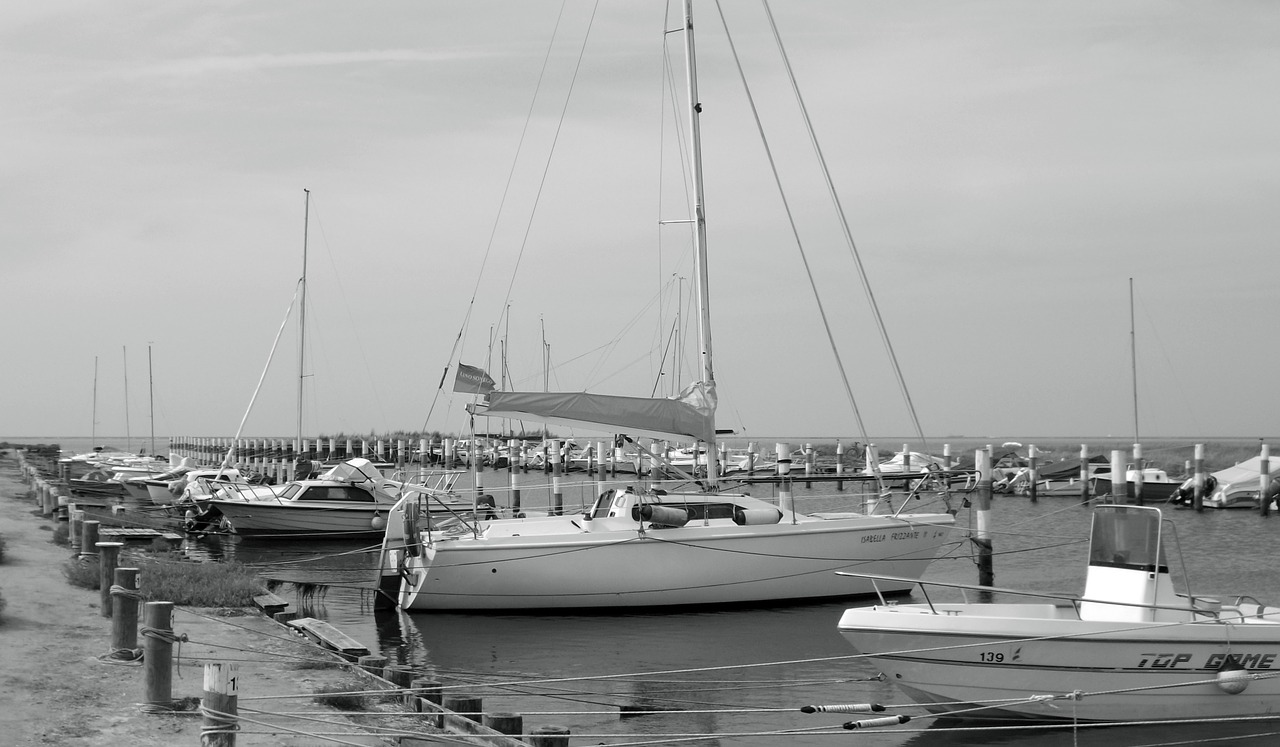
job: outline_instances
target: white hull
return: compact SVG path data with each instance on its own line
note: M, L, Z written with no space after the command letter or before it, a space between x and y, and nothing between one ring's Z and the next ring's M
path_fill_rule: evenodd
M874 592L869 581L836 575L836 571L856 569L912 577L920 577L947 537L954 520L949 514L931 514L915 517L857 516L740 527L728 519L692 522L682 527L650 528L641 534L636 523L627 519L585 519L580 514L501 521L503 536L436 538L415 557L408 557L399 600L401 608L420 610L482 610L610 608L750 604L848 597ZM906 591L911 583L882 585L883 591Z
M1223 611L1223 623L1201 614L1194 623L1079 620L1072 607L1047 604L1007 605L957 605L935 605L939 614L931 614L927 604L848 609L840 619L839 630L859 652L866 653L896 685L933 713L965 712L962 717L978 719L1017 717L1039 720L1072 720L1106 722L1280 715L1280 626L1273 622L1279 610L1249 605L1246 618ZM1228 694L1216 682L1225 654L1239 655L1244 668L1271 678L1250 679L1243 693Z
M303 502L279 503L256 501L218 500L214 499L207 502L219 510L237 534L311 534L356 536L363 535L382 535L389 506L385 505L339 506L317 503L308 504Z

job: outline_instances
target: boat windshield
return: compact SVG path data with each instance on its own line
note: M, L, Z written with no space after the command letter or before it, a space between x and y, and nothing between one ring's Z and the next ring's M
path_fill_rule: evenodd
M1164 548L1160 545L1160 527L1161 515L1158 509L1129 506L1098 507L1093 517L1090 552L1090 565L1133 568L1149 571L1167 570Z

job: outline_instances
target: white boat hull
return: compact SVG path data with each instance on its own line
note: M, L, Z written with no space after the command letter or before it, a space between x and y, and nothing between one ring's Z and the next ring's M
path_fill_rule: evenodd
M582 516L529 518L519 527L503 522L510 535L476 540L469 534L453 539L436 538L415 557L407 557L399 601L401 608L418 610L555 609L727 605L836 598L875 593L870 581L836 575L836 571L857 569L919 578L944 542L955 519L946 513L912 517L858 516L756 526L738 526L728 519L638 532L634 521L624 530L604 526L615 519L585 520ZM906 591L912 584L881 584L881 591ZM572 520L582 529L570 537L562 530Z
M217 508L237 534L282 534L341 536L382 535L389 505L338 506L317 503L313 504L261 501L209 500L209 505Z
M1081 621L1072 608L1043 604L1013 605L936 605L939 614L931 614L926 604L848 609L841 618L838 628L856 650L867 655L898 687L931 712L975 719L1018 718L1051 721L1060 719L1099 722L1193 719L1280 715L1280 626L1257 617L1256 607L1246 621L1237 613L1233 622L1215 622L1207 615L1192 623ZM1248 680L1243 693L1229 694L1217 684L1218 672L1228 654L1239 656L1243 668L1264 678Z

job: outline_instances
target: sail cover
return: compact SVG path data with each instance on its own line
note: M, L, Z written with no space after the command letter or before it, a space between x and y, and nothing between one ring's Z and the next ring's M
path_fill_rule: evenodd
M687 438L710 443L714 441L714 389L695 384L676 398L648 398L586 393L528 392L491 392L487 406L479 405L474 408L474 415L532 420L540 422L592 428L609 432L658 438Z

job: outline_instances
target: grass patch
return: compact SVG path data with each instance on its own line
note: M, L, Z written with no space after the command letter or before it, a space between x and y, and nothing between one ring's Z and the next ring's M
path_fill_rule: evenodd
M89 556L87 557L74 557L63 563L62 570L63 574L71 585L81 588L96 590L100 588L100 565L97 556Z
M206 563L181 560L170 557L136 557L121 560L120 567L137 567L139 571L139 592L144 601L165 601L180 605L200 607L247 607L252 605L254 596L264 593L265 587L254 570L240 563ZM73 586L94 590L99 589L100 564L96 556L73 558L63 564L63 574Z
M140 569L139 578L140 593L149 601L168 601L180 605L204 607L243 607L252 605L254 597L263 593L265 588L256 571L243 564L231 562L213 563L195 562L164 557L143 558L134 564Z
M370 710L371 698L360 692L366 688L363 683L355 681L347 681L330 685L323 685L311 699L316 703L340 710L355 712Z

